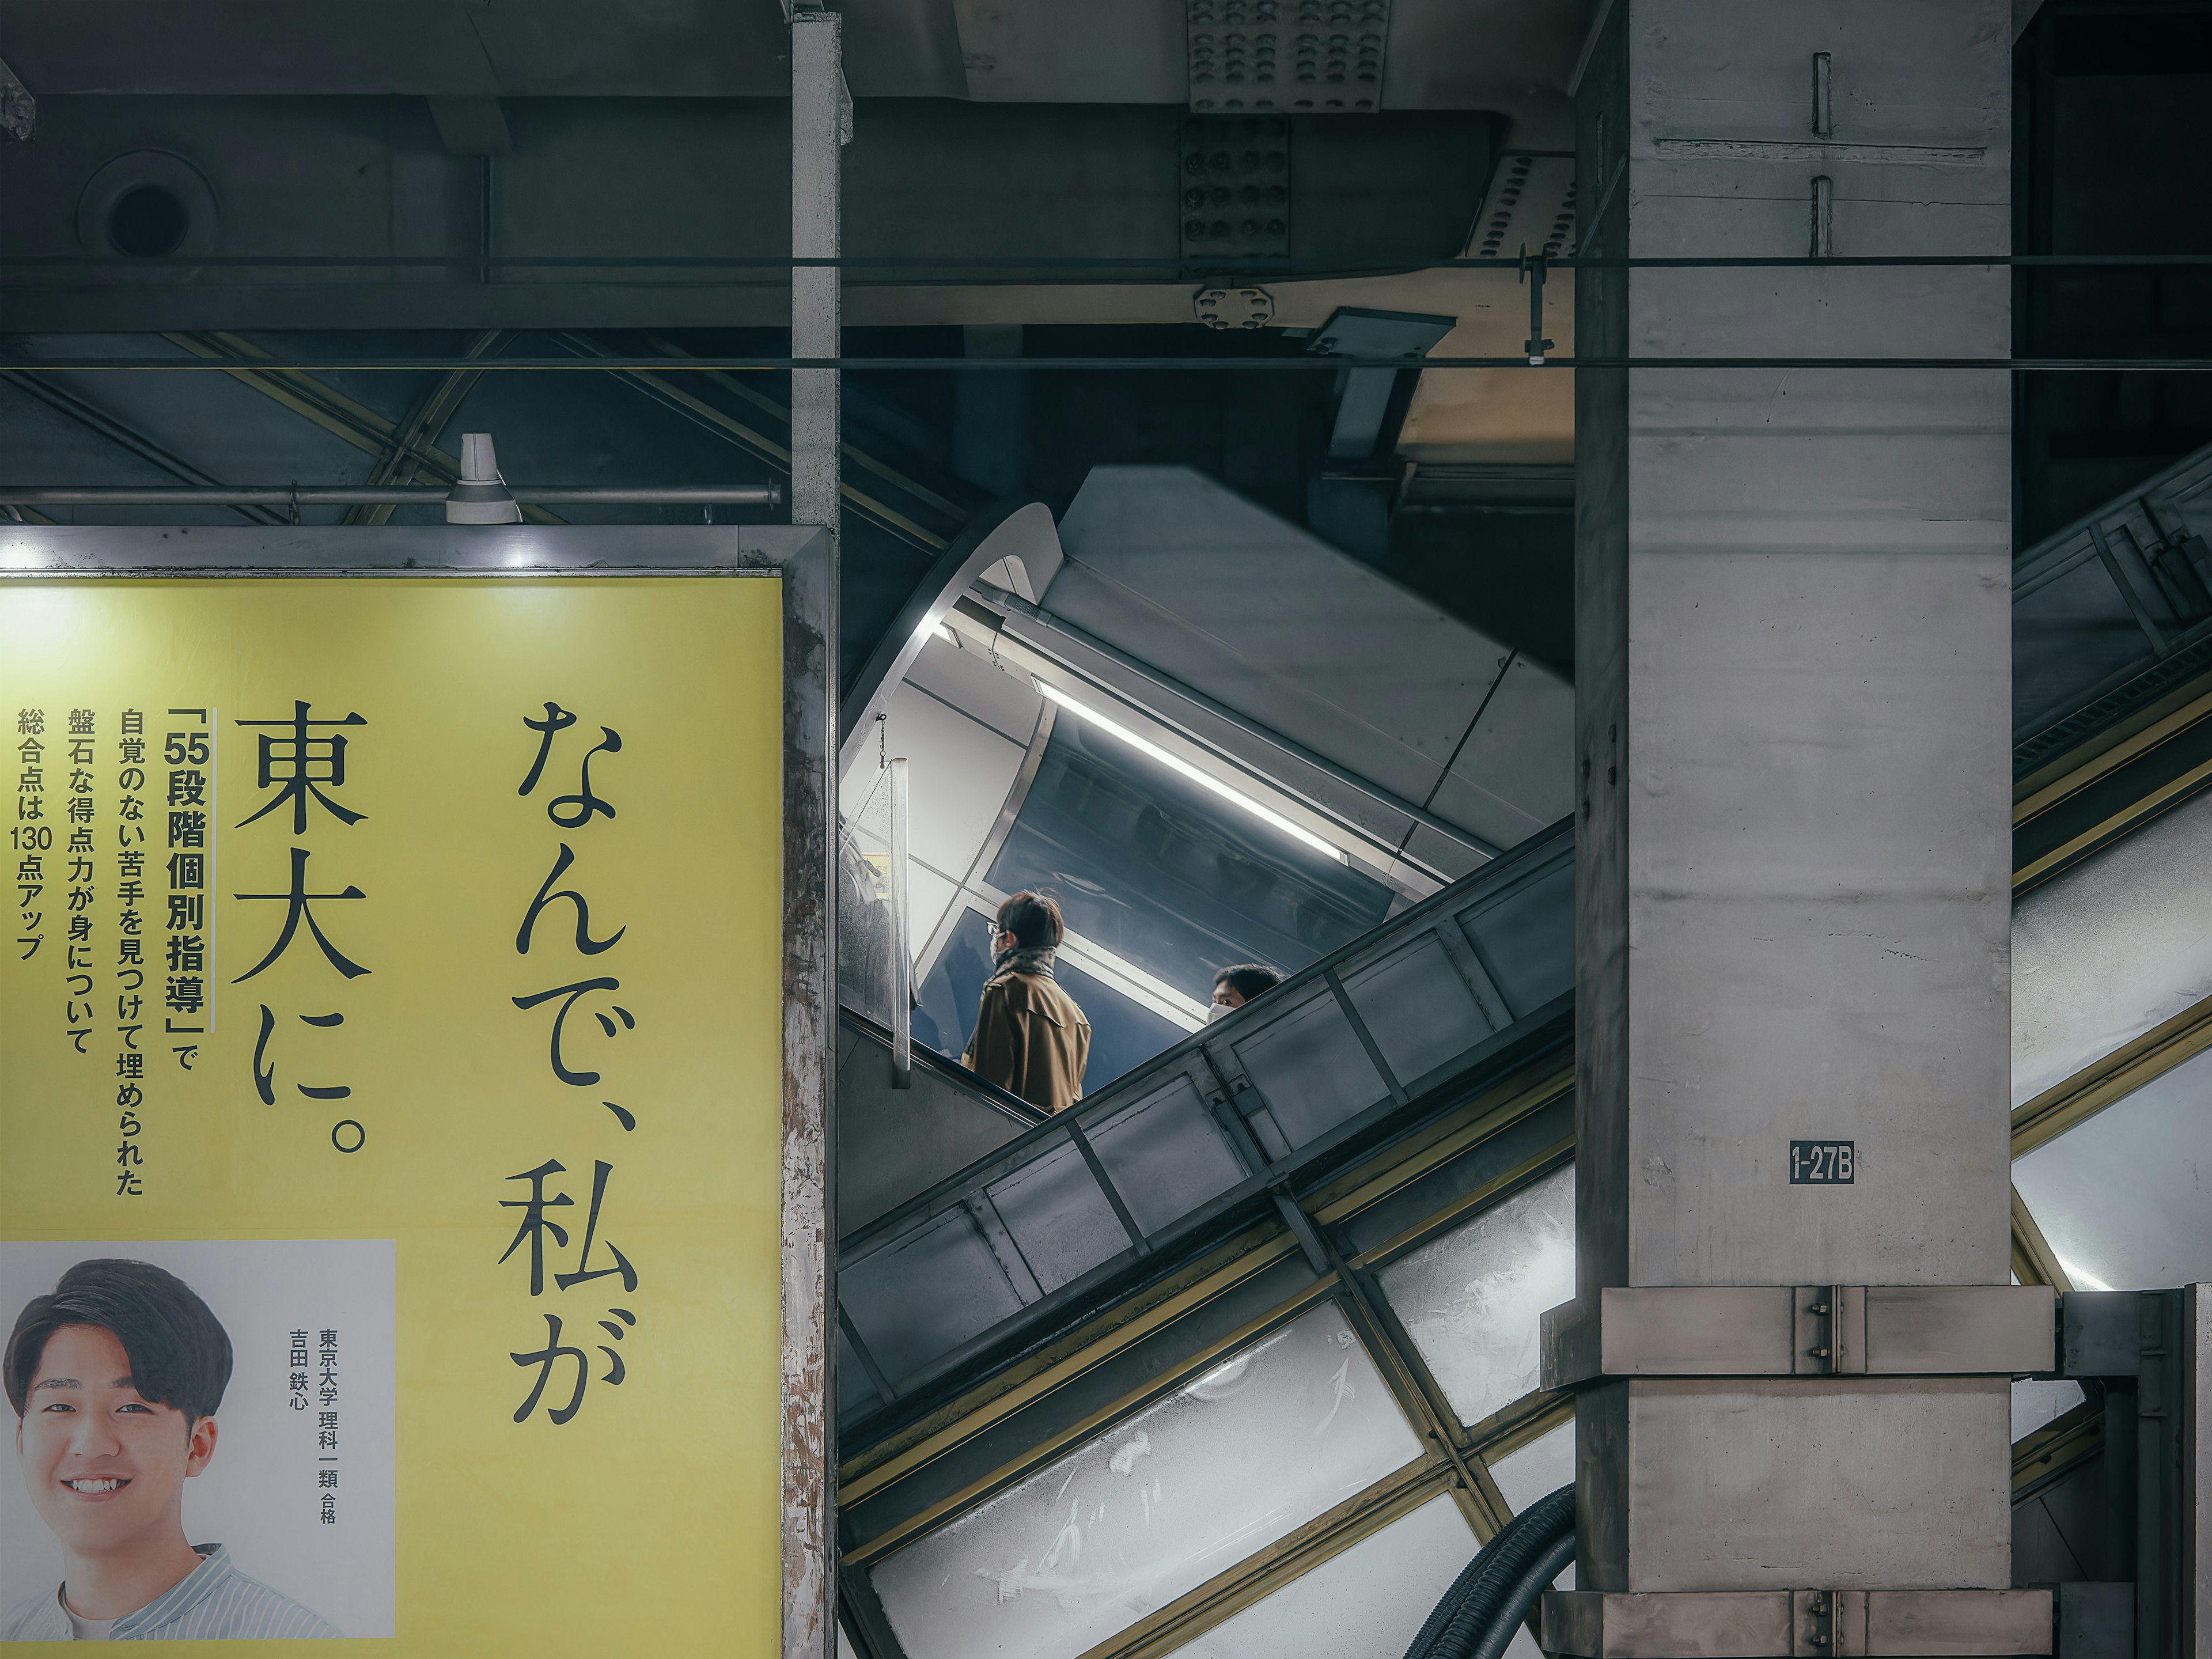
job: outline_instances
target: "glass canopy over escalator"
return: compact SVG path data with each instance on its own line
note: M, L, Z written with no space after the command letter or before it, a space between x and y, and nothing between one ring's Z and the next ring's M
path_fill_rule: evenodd
M1573 1293L1575 1206L1571 1056L1564 1044L1504 1054L1492 1067L1444 1054L1451 1034L1492 1018L1559 1017L1572 971L1566 838L1425 900L1371 869L1323 859L1233 820L1086 730L1047 726L1029 790L964 890L1054 882L1095 948L1178 996L1200 988L1181 959L1265 937L1269 950L1314 949L1306 981L1169 1047L1076 1117L1121 1203L1100 1202L1100 1239L1121 1263L1051 1262L1084 1206L1029 1200L1090 1166L1071 1139L1051 1172L1032 1170L1054 1126L1043 1126L846 1239L850 1370L884 1371L896 1396L852 1393L842 1486L853 1620L884 1653L1003 1652L1060 1659L1320 1659L1400 1648L1482 1537L1573 1474L1569 1403L1538 1386L1538 1316ZM2071 748L2023 756L2014 945L2014 1264L2020 1278L2067 1288L2137 1288L2212 1278L2203 1179L2212 1152L2203 1073L2212 1049L2212 771L2192 746L2212 738L2212 676L2179 679ZM964 1234L974 1284L1013 1285L944 1369L896 1376L858 1358L876 1308L912 1301L869 1286L915 1227ZM1180 1079L1194 1128L1249 1131L1188 1223L1152 1207L1190 1159L1166 1117L1112 1132L1125 1102ZM2077 1465L2098 1454L2098 1402L2070 1382L2016 1383L2013 1431ZM1173 884L1196 846L1268 872L1211 907L1181 902ZM2051 1466L2043 1462L2015 1516L2032 1548ZM1329 941L1373 888L1380 909L1347 946ZM1069 878L1139 884L1138 897L1113 904ZM1446 947L1447 921L1480 969L1471 979ZM1468 1006L1421 1001L1461 986ZM1175 803L1148 817L1137 790ZM2021 622L2045 647L2047 616Z

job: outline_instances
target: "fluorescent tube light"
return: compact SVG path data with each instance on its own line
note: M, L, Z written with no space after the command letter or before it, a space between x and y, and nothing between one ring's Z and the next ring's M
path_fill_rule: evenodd
M1040 693L1075 714L1313 849L1345 865L1349 863L1349 854L1256 799L1237 790L1218 778L1165 750L1099 711L1072 697L1041 678L1032 678L1032 684Z

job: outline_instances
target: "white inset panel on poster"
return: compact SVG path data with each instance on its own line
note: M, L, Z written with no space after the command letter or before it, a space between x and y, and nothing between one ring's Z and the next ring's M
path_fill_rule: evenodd
M195 1387L198 1348L185 1334L210 1314L228 1345L228 1379L213 1406L214 1453L196 1474L112 1452L86 1468L130 1471L149 1486L179 1477L185 1541L202 1550L221 1544L231 1566L307 1608L349 1638L394 1636L394 1244L389 1240L309 1239L108 1243L0 1242L0 1307L11 1327L33 1298L52 1296L70 1272L85 1263L148 1263L161 1273L132 1280L169 1299L143 1359L167 1370L168 1388ZM62 1543L21 1480L12 1474L0 1482L0 1613L57 1591L64 1578ZM96 1267L65 1297L107 1303ZM135 1329L126 1308L112 1316Z

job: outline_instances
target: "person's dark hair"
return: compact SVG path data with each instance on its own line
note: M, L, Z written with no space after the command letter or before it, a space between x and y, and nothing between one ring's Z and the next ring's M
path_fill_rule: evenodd
M1254 963L1232 964L1221 969L1213 977L1216 988L1225 982L1241 997L1249 1001L1279 985L1284 977L1279 971L1267 965Z
M1012 934L1019 948L1055 948L1062 942L1065 929L1060 908L1052 896L1025 890L1011 896L1000 905L996 919L999 931Z
M176 1276L149 1264L115 1258L80 1261L64 1273L52 1294L33 1297L21 1311L0 1361L9 1401L21 1419L47 1341L64 1327L80 1325L106 1329L116 1336L130 1362L132 1384L143 1399L180 1410L190 1422L215 1414L234 1369L232 1344L223 1327L203 1300Z

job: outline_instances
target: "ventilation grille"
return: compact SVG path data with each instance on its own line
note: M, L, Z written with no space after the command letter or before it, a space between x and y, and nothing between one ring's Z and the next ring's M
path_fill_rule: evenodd
M1189 104L1198 112L1372 112L1381 107L1391 0L1188 0Z
M1553 257L1574 252L1577 242L1576 163L1571 156L1509 152L1503 155L1466 250L1471 257L1516 257L1523 251Z

